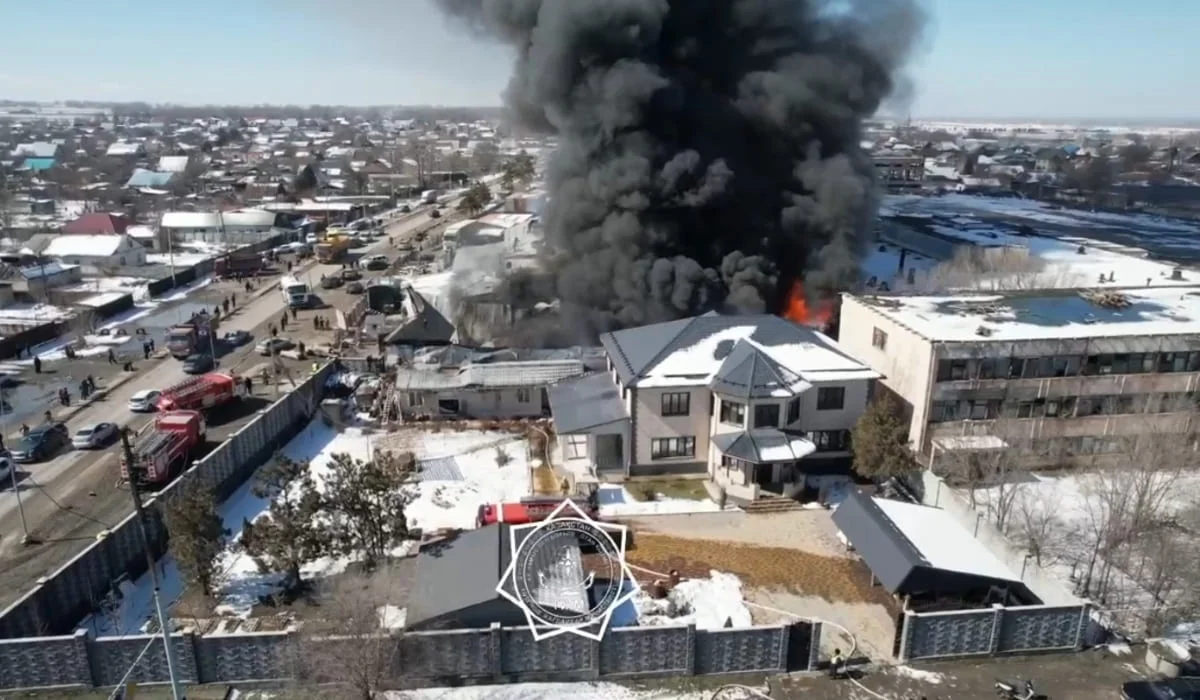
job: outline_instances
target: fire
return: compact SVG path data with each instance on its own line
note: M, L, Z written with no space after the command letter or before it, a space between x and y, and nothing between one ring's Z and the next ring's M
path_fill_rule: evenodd
M834 310L833 302L829 300L818 300L810 305L802 280L796 280L791 286L784 311L782 315L786 318L794 322L818 328L824 328L830 323Z

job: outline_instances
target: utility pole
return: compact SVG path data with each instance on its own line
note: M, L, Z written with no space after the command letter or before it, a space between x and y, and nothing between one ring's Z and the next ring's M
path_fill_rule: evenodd
M141 497L139 479L140 475L129 438L129 428L122 428L120 435L123 454L128 466L128 481L144 550L148 565L148 573L151 578L154 604L160 627L170 681L173 700L185 700L183 688L177 676L178 667L172 642L169 620L164 611L161 594L161 585L146 526L146 515Z

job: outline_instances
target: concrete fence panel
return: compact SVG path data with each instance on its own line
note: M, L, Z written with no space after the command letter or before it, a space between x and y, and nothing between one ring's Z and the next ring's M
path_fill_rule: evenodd
M139 683L164 683L170 680L164 648L160 637L153 635L135 635L122 637L103 637L88 641L88 652L93 685L99 687L116 686L129 672L128 681ZM176 670L178 678L188 682L202 682L197 673L194 639L191 634L179 634L172 637L176 660L179 666Z
M86 634L81 631L69 636L8 640L0 640L0 689L64 686L80 686L89 687L93 684L90 669Z
M1069 651L1082 649L1089 618L1087 606L1038 606L1008 607L996 606L992 609L925 613L906 613L899 655L902 661L967 656L979 656L1050 651Z
M398 676L409 675L422 678L458 677L468 679L498 676L501 672L501 642L502 630L497 626L490 630L479 629L440 631L404 635L399 639L400 651L398 655Z
M695 673L699 675L781 671L786 669L788 628L784 626L741 629L697 631L696 636L696 662Z
M195 638L196 665L198 675L205 683L274 680L290 679L297 677L297 647L294 633L269 632L265 633L215 634Z
M663 676L686 676L695 674L696 645L697 633L694 626L646 627L622 628L611 630L600 643L600 660L599 675L609 678Z
M595 679L599 674L599 645L594 641L572 634L565 634L537 641L527 628L503 629L501 636L501 669L503 674L517 680L549 679L576 680Z

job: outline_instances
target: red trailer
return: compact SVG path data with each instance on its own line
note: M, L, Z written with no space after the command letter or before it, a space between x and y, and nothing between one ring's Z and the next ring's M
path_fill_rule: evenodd
M181 472L196 449L205 442L206 425L203 415L197 411L171 411L158 416L151 430L131 447L139 485L162 486L167 484ZM127 481L130 477L130 465L123 456L121 462L121 479Z
M191 377L162 391L156 407L161 411L184 410L207 410L240 398L245 395L244 381L231 374L220 372L211 372L200 376Z
M531 497L515 502L487 504L480 506L476 521L477 528L496 523L523 524L544 520L561 504L563 499L551 497ZM585 499L573 499L574 503L590 518L599 520L599 513L592 503ZM575 516L575 511L565 510L563 516Z

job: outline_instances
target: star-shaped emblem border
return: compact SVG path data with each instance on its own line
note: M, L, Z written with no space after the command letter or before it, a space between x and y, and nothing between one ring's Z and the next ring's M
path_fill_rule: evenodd
M495 589L498 594L522 610L535 641L539 641L569 633L594 641L601 641L608 629L615 610L637 595L640 589L626 560L626 550L629 527L624 525L594 520L571 499L565 499L542 521L509 526L512 534L509 538L509 563ZM544 527L556 520L583 521L593 526L604 535L617 554L617 560L622 578L619 585L632 584L608 605L607 609L584 622L568 625L544 621L516 592L515 572L521 549L535 531Z

